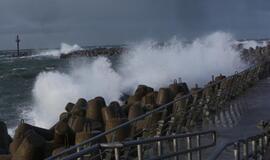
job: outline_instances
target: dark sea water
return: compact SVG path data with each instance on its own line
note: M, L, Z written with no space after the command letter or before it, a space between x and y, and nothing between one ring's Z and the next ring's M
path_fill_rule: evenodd
M32 100L32 92L33 86L35 79L39 73L44 71L59 70L64 70L66 65L69 62L66 60L61 60L57 58L47 57L11 57L11 53L7 54L4 53L0 55L0 119L7 123L8 128L12 128L16 126L22 117L22 113L30 109L30 107Z
M22 57L12 57L12 53L6 53L3 51L0 55L0 120L5 121L9 129L14 130L21 120L24 119L31 123L31 119L27 119L30 112L33 108L33 90L36 79L39 74L43 72L58 71L62 73L66 73L70 68L72 63L78 61L91 61L95 58L84 58L64 59L60 59L59 56L51 55L43 55L39 52L32 51L33 55ZM117 62L117 56L108 58L113 62ZM63 110L64 112L64 105Z

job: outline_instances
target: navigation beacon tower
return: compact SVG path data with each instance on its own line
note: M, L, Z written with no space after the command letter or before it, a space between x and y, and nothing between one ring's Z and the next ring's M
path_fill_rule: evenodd
M17 56L21 55L20 54L20 41L19 36L18 34L16 38L17 48Z

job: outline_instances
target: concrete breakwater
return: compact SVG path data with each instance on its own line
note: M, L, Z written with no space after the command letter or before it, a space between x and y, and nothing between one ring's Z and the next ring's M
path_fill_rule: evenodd
M65 149L102 133L146 113L178 98L190 94L190 96L184 101L175 102L173 105L179 114L177 118L177 122L181 123L183 131L202 121L202 113L209 116L210 112L215 112L215 109L208 109L204 112L199 111L194 115L188 115L186 111L194 109L201 104L201 99L210 99L208 103L214 103L209 97L215 97L215 103L224 103L226 98L218 96L223 89L229 88L230 85L237 82L237 87L244 90L247 87L251 86L257 77L264 78L269 71L269 63L259 66L259 73L252 71L241 77L224 81L221 81L226 78L223 74L212 78L207 85L212 84L216 84L212 87L203 89L197 86L189 89L186 83L179 81L173 83L156 91L151 87L143 85L139 85L133 95L127 97L122 104L116 101L106 104L102 97L97 97L88 101L82 98L74 103L69 103L63 107L63 113L59 115L59 121L49 129L40 128L23 122L19 124L15 132L13 139L7 134L7 129L5 123L0 123L0 155L0 160L8 159L17 160L36 160L43 159L52 155L55 155ZM163 135L162 129L165 128L164 125L160 128L155 125L164 116L164 112L159 112L138 122L132 126L123 127L112 134L107 134L91 144L102 142L120 141L130 137L153 136L157 134ZM145 134L144 130L156 127L155 133L149 133ZM167 113L177 112L173 108L167 110ZM241 93L233 92L234 96ZM244 83L245 79L248 83Z
M122 46L117 46L119 47L103 47L87 49L73 51L65 54L63 52L60 56L61 59L73 58L78 57L87 57L104 56L109 56L121 54L127 52L127 48ZM237 46L233 46L238 50L241 50L242 54L242 59L244 60L252 63L257 62L261 62L262 59L265 59L267 56L269 61L269 54L270 46L270 42L268 41L266 46L262 47L258 46L255 48L250 47L250 48L247 49L242 47L244 44L240 42ZM163 44L158 44L161 45Z
M86 57L103 56L108 56L117 55L125 52L125 48L123 47L112 47L108 48L102 47L103 48L99 48L87 49L74 51L66 54L61 54L60 57L62 59L78 57Z
M260 47L258 46L255 48L250 47L249 49L242 49L242 51L241 58L245 61L251 64L256 64L265 62L269 62L270 60L270 44L266 45L268 46Z
M113 102L107 107L97 107L100 108L99 114L103 121L106 131L96 136L91 137L81 143L71 147L63 152L49 158L51 160L65 157L66 159L84 157L99 157L106 158L111 156L111 152L95 148L99 143L114 142L120 142L126 140L159 136L170 135L174 133L180 133L193 131L198 127L202 126L204 122L213 122L215 123L225 117L217 117L218 114L224 110L231 107L231 101L243 94L249 88L255 84L257 80L265 78L270 75L270 63L264 63L227 77L223 75L212 77L212 80L204 87L200 89L197 85L193 88L189 89L185 83L176 81L165 88L160 88L159 91L155 91L150 87L143 85L138 86L134 94L128 97L128 100L120 107L117 103ZM128 150L121 151L121 157L130 158L135 154L133 149L129 148ZM85 150L90 150L93 152L89 153L85 152ZM100 101L100 96L94 99ZM82 153L75 153L82 149ZM91 107L86 107L86 111ZM107 144L99 144L101 146ZM236 105L233 109L237 107ZM106 117L111 117L107 119Z
M169 102L178 97L191 93L193 94L195 99L200 93L196 93L200 88L197 87L189 89L186 83L183 82L179 83L176 82L165 88L161 88L157 91L150 87L143 85L139 85L133 95L129 96L125 102L122 105L118 102L114 101L107 105L102 97L97 97L88 101L82 98L78 99L77 103L68 103L65 107L65 112L59 115L59 121L49 129L40 128L23 122L17 127L13 140L7 133L7 129L4 123L1 122L1 140L5 140L4 144L0 146L4 155L0 155L0 160L8 159L15 160L21 159L26 160L34 160L43 159L49 156L57 154L69 147L80 143L103 132L111 129L119 125ZM145 128L151 127L162 115L158 114L154 117L137 123L136 129L129 126L117 131L115 134L109 134L94 143L121 141L129 137L133 134L136 134ZM221 75L213 79L217 81L226 77Z

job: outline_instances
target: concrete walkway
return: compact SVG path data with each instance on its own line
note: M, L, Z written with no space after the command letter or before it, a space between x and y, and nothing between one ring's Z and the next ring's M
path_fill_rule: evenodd
M243 138L245 138L256 135L261 133L262 131L261 129L257 128L257 124L262 120L270 120L270 78L263 80L259 81L256 85L251 88L242 96L237 99L237 101L243 101L242 106L241 107L233 108L239 113L234 113L237 117L237 122L230 127L222 127L214 128L217 132L217 144L214 150L214 152L218 151L223 145L229 142L237 140ZM221 159L232 159L232 152L226 149L220 158Z
M258 123L262 120L266 120L264 121L270 120L270 78L266 79L258 82L255 86L249 89L246 94L242 96L239 100L243 102L245 106L238 107L238 110L242 111L241 112L238 121L233 127L229 128L218 128L217 131L220 136L225 139L227 138L231 140L236 139L252 136L261 133L261 130L256 127Z

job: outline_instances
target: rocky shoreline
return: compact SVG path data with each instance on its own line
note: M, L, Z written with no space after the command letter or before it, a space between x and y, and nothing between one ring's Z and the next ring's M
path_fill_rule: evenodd
M63 106L63 113L59 115L59 121L55 123L55 125L48 129L41 128L28 124L23 121L18 125L13 138L8 135L6 123L0 121L0 160L40 160L50 156L55 155L69 147L80 143L105 131L107 131L123 123L133 119L143 114L184 95L191 94L194 99L202 94L198 85L190 89L185 82L175 81L174 83L170 84L166 87L162 87L157 91L150 87L145 85L139 85L133 95L128 96L124 99L122 104L116 101L106 104L104 99L101 97L97 97L88 101L82 98L78 99L78 101L74 103L69 103L65 106ZM270 45L263 47L258 47L254 49L243 49L243 59L250 63L258 63L269 62L270 52ZM68 55L64 55L60 58L68 58L80 55L95 56L102 52L103 55L111 55L120 54L126 50L123 48L100 48L89 51L74 52ZM102 138L98 142L111 142L112 139L120 141L128 137L132 132L130 127L126 127L116 132L115 135L109 134ZM147 128L150 122L146 120L137 123L137 129ZM224 75L219 75L211 79L208 84L211 84L226 78Z

